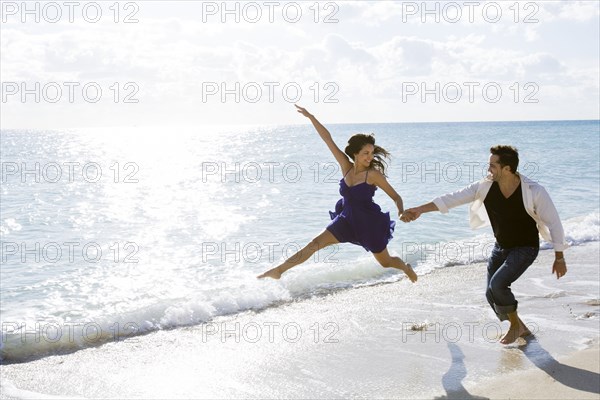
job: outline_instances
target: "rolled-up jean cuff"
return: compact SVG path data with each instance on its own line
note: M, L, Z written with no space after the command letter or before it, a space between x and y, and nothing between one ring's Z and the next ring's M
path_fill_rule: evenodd
M505 315L509 313L515 312L517 309L517 304L505 306L503 306L495 304L494 306L495 308L496 313L499 315Z

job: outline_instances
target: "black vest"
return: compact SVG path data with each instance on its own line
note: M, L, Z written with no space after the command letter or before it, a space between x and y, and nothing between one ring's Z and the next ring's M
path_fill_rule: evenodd
M501 191L497 182L493 183L484 201L485 207L490 220L495 237L499 245L503 248L521 247L525 246L530 247L539 247L539 242L538 231L535 220L525 210L521 188L522 182L520 182L518 187L509 198L505 198Z

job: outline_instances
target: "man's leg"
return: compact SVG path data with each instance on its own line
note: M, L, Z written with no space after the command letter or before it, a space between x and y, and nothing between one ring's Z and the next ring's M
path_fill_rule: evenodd
M505 315L511 324L509 330L501 340L501 343L506 344L512 343L520 336L525 335L528 331L526 327L520 320L517 313L517 307L518 303L513 294L510 287L512 283L518 279L527 269L533 262L537 256L539 249L532 247L520 247L507 250L508 254L504 262L492 276L489 281L488 288L493 298L495 311L500 316Z
M495 302L490 284L491 279L498 270L503 264L506 258L507 253L501 249L502 248L496 242L489 257L487 268L488 273L487 276L486 293L486 297L492 309L496 314L498 318L502 321L508 319L506 314L498 314L495 307L496 302Z

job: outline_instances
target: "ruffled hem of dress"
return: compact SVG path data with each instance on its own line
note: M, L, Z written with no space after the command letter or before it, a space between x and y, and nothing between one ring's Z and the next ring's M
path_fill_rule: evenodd
M395 230L396 222L396 221L390 219L390 224L389 235L388 242L393 238L393 234Z

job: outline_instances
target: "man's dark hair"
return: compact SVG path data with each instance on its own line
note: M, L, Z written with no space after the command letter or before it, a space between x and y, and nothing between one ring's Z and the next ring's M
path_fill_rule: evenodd
M512 173L516 173L519 161L518 152L516 148L512 146L504 145L497 145L490 148L491 154L498 156L501 167L508 165Z

